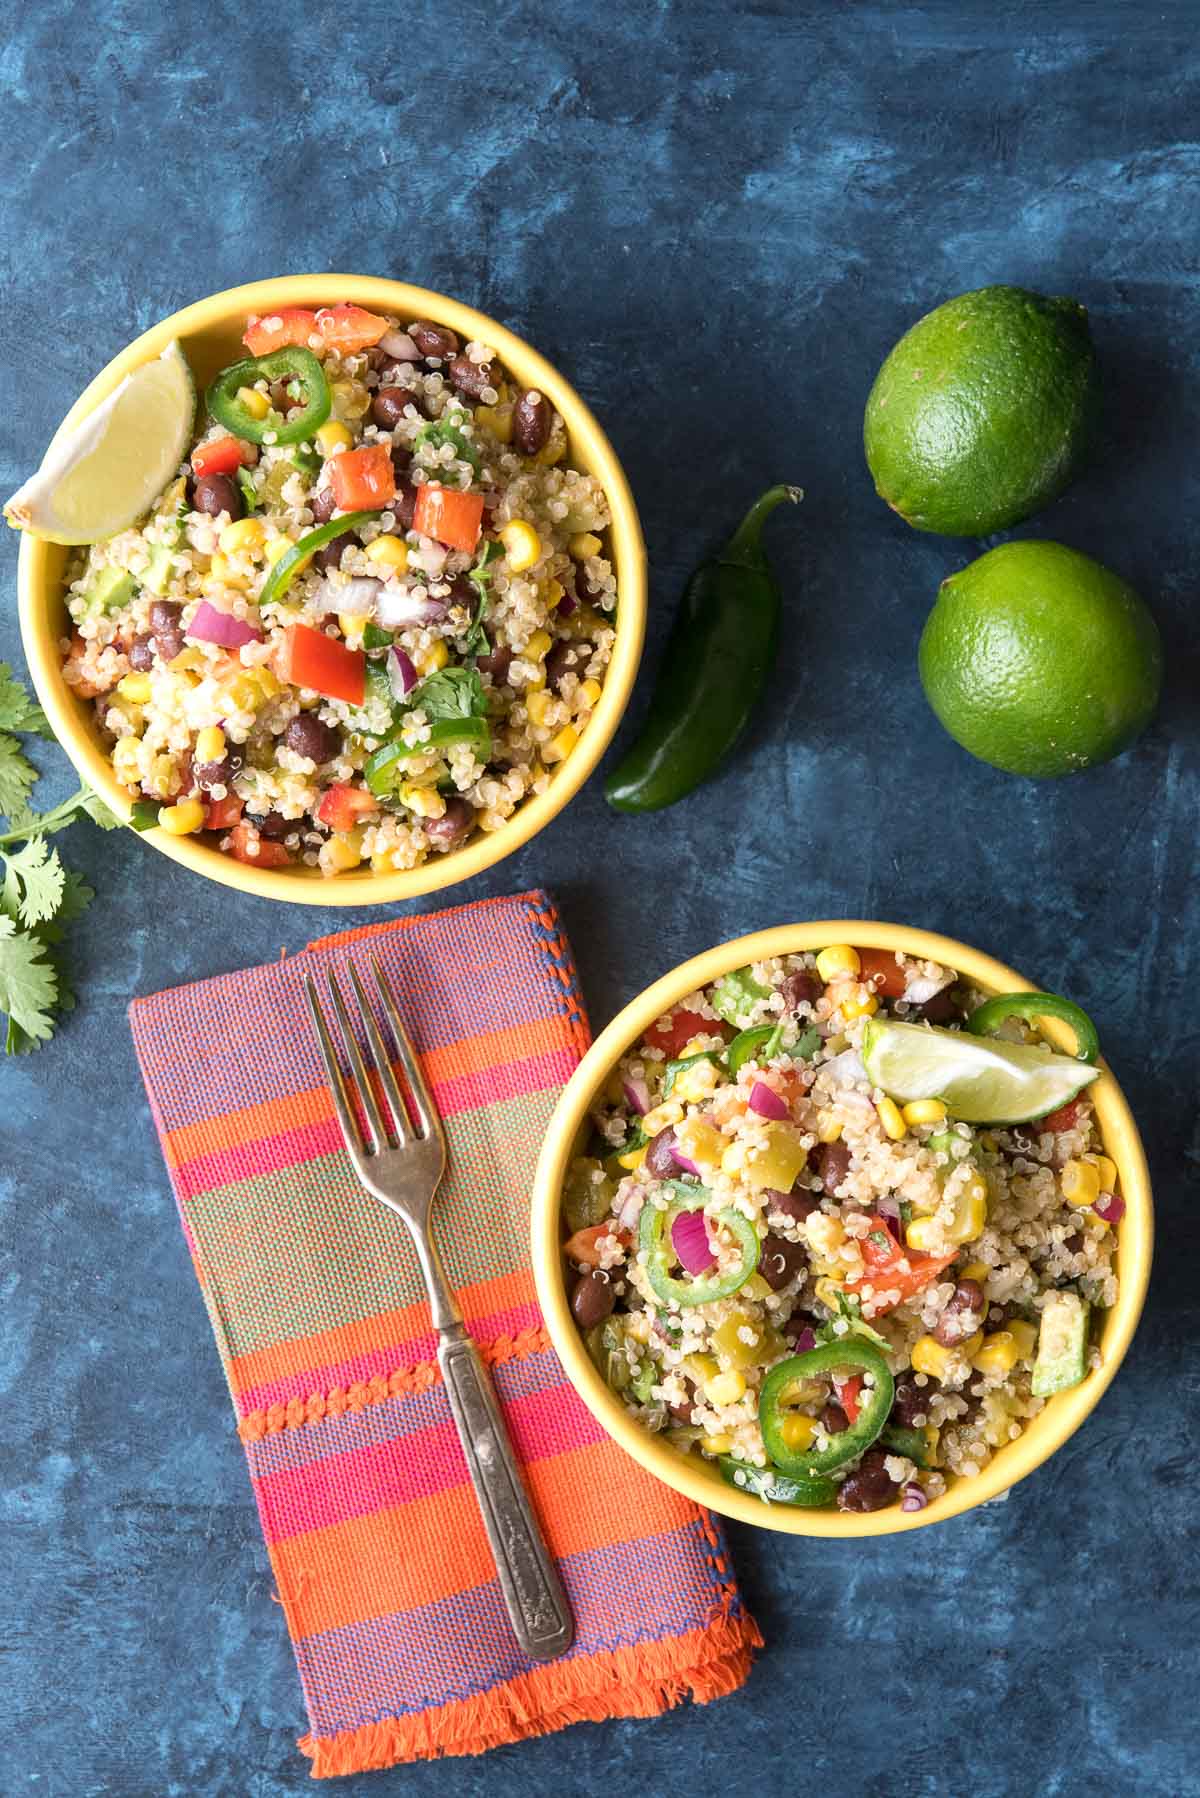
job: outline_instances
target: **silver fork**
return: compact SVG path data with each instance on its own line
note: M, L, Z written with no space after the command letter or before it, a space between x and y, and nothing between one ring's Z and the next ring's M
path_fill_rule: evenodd
M490 1379L449 1286L431 1228L431 1205L446 1164L445 1134L386 977L377 960L373 964L378 994L411 1097L417 1125L412 1124L376 1019L354 965L348 965L366 1044L364 1059L336 977L331 971L327 982L368 1132L363 1142L312 977L305 978L307 996L345 1146L361 1185L402 1220L412 1237L427 1288L433 1323L439 1335L438 1361L491 1546L514 1633L523 1652L533 1660L548 1660L563 1654L574 1641L574 1620L562 1585L531 1507ZM391 1125L382 1114L367 1070L376 1073L387 1100Z

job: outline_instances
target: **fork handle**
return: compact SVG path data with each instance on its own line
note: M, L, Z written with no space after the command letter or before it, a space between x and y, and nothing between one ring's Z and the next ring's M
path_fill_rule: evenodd
M523 1652L534 1661L550 1660L566 1652L574 1640L575 1626L568 1600L530 1504L490 1377L475 1344L460 1322L442 1328L437 1356L455 1421L481 1510L514 1633Z

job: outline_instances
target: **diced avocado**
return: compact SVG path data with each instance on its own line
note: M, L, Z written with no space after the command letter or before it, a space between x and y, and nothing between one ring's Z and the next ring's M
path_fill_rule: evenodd
M1073 1291L1065 1290L1051 1295L1042 1311L1036 1356L1031 1385L1034 1396L1046 1397L1077 1385L1083 1379L1087 1369L1087 1349L1090 1306Z
M92 614L100 612L114 613L118 611L132 600L136 589L134 577L126 571L113 567L99 570L86 591L87 611Z
M172 551L163 544L155 544L150 547L150 558L146 569L141 576L141 585L160 598L167 592L172 574Z

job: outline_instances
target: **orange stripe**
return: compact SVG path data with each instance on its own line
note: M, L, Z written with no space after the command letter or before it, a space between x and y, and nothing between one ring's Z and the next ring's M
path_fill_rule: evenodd
M298 1127L326 1121L333 1115L328 1089L322 1085L282 1099L267 1100L165 1133L163 1140L169 1167L178 1168L201 1156L229 1149L231 1142L259 1141ZM420 1061L427 1078L435 1085L466 1074L474 1074L564 1048L572 1049L576 1044L569 1019L557 1014L552 1017L481 1034L423 1054Z
M325 1331L276 1343L232 1358L228 1377L236 1395L263 1385L314 1368L335 1365L375 1349L392 1347L430 1332L428 1304L425 1300ZM525 1267L511 1273L464 1286L456 1292L467 1322L534 1302L535 1292L531 1271Z
M271 1558L292 1636L296 1639L438 1601L496 1578L473 1489L466 1484L391 1509L285 1540L272 1547ZM607 1440L527 1465L523 1470L553 1554L562 1557L675 1528L696 1515L696 1508L636 1468L614 1442Z

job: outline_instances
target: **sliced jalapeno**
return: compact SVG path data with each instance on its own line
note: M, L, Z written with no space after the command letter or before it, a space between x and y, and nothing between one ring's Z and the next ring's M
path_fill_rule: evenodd
M765 1502L807 1508L825 1507L836 1502L837 1483L827 1479L805 1480L791 1477L774 1468L759 1468L730 1456L720 1456L718 1464L722 1478L735 1489L752 1494Z
M966 1021L965 1030L976 1035L992 1034L1006 1019L1016 1016L1030 1021L1041 1017L1053 1017L1067 1023L1073 1031L1076 1041L1075 1058L1092 1065L1099 1057L1099 1037L1093 1021L1079 1006L1061 996L1039 992L1026 992L1000 995L989 1000L975 1010Z
M275 564L263 586L258 603L260 607L279 599L319 549L344 533L353 531L378 515L373 510L361 510L342 515L318 527L304 536Z
M207 389L206 404L213 419L239 438L256 443L266 442L269 433L271 442L284 445L308 440L329 416L332 403L330 389L320 362L312 352L299 346L287 346L261 357L244 359L222 370ZM285 379L299 384L304 399L301 411L284 419L277 412L258 419L237 396L241 388L252 388L258 380L275 381Z
M753 1225L739 1212L730 1207L720 1211L716 1220L734 1236L740 1251L740 1262L733 1268L687 1279L677 1279L668 1271L675 1257L671 1242L671 1227L679 1214L701 1210L712 1195L705 1187L690 1188L680 1182L672 1183L676 1196L664 1210L650 1203L643 1206L639 1226L639 1246L646 1254L646 1274L657 1297L686 1309L731 1296L748 1281L759 1263L760 1243Z
M883 1356L868 1340L849 1334L779 1363L767 1374L760 1393L759 1420L765 1446L773 1464L793 1478L812 1479L829 1475L862 1455L881 1433L892 1409L895 1382ZM845 1430L831 1435L823 1447L798 1452L788 1447L784 1433L787 1401L799 1383L845 1369L868 1376L872 1384L863 1384L856 1421Z

